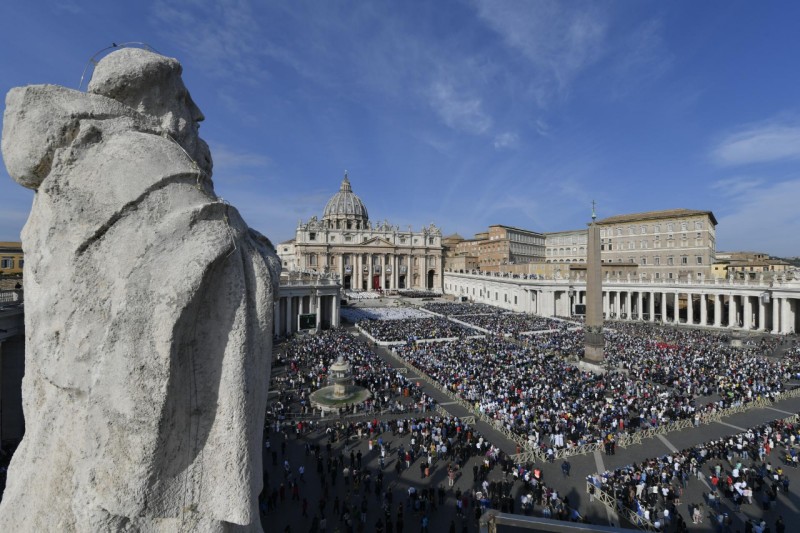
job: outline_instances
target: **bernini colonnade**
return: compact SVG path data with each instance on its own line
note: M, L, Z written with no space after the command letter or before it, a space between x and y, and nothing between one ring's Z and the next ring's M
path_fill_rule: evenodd
M770 281L748 280L723 280L717 279L697 281L619 279L612 277L603 279L603 307L605 317L610 319L682 324L786 334L797 332L800 321L798 306L800 299L800 279L776 279ZM575 306L586 303L586 285L584 279L526 279L490 274L444 272L445 293L519 312L524 312L545 316L570 316L575 310Z

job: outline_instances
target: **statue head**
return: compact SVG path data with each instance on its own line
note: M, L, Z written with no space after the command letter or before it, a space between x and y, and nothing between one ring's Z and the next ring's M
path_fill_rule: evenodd
M163 130L182 146L203 171L211 175L212 163L208 145L198 136L199 124L205 117L193 101L181 78L182 68L177 60L137 48L123 48L104 57L96 66L88 87L89 92L113 99L157 120Z

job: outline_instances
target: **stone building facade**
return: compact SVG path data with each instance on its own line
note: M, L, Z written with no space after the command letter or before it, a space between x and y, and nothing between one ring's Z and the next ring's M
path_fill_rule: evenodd
M545 233L545 254L547 263L585 263L587 256L587 230L570 230L566 231Z
M406 229L384 222L374 223L370 220L366 206L353 191L346 173L339 190L328 202L320 220L315 216L306 222L299 222L294 240L279 245L279 256L288 266L292 261L296 270L338 275L344 290L387 291L411 289L442 291L443 251L441 230L433 224L414 232L410 226Z
M679 209L611 216L597 221L601 236L601 256L603 264L626 266L625 271L633 271L637 278L658 280L663 279L672 280L698 279L710 277L716 253L716 219L711 211ZM585 259L586 230L547 233L546 259L547 263L584 263Z

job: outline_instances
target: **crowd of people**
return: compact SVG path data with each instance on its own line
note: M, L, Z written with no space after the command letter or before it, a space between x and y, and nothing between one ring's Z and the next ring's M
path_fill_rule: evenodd
M780 359L765 358L764 354L771 353L773 340L764 339L752 342L741 347L733 347L725 335L705 331L667 327L620 323L615 325L615 330L606 334L606 360L609 365L621 368L644 379L663 384L688 396L709 396L715 394L729 402L747 402L758 396L772 397L785 390L785 382L797 374L796 364Z
M373 300L378 299L382 296L378 292L366 291L358 291L349 289L345 289L343 292L344 297L349 300Z
M364 387L372 392L372 397L364 403L349 407L357 412L371 412L387 410L398 412L429 410L435 408L435 402L421 390L417 384L409 380L400 372L390 366L372 351L367 343L342 330L330 330L314 335L299 336L289 340L276 351L276 365L284 365L287 372L275 372L270 389L278 393L277 401L270 403L271 415L277 419L284 418L289 414L308 414L311 410L308 397L310 393L326 385L328 369L340 356L350 364L354 384Z
M483 303L451 302L438 302L436 303L429 303L422 306L422 308L434 313L447 316L470 315L480 314L485 315L493 315L510 313L508 311L498 307Z
M340 311L340 316L345 320L351 323L355 323L366 320L392 320L422 318L429 318L431 315L412 307L342 307Z
M459 316L458 320L478 327L497 335L505 335L517 338L524 333L560 330L570 327L574 327L578 325L560 320L522 313L515 313L511 314L491 315L473 315Z
M481 333L442 317L431 317L419 319L384 320L369 320L359 322L355 325L379 342L412 342L422 339L441 339L467 336L472 335L477 335Z
M783 420L776 420L732 436L717 439L666 455L590 476L589 480L597 491L602 491L613 497L619 509L627 509L661 529L666 529L675 521L679 532L686 521L677 512L682 492L690 484L705 481L710 490L704 493L704 502L689 502L690 518L696 525L708 517L723 529L731 523L732 517L721 510L721 503L726 500L737 513L743 506L758 505L766 512L772 507L779 493L788 493L789 479L783 472L783 468L797 467L798 461L797 443L800 438L800 426ZM763 531L765 525L759 520L748 525L751 531L758 527Z
M751 401L760 396L771 397L786 389L786 381L793 376L792 363L785 358L779 360L767 359L757 354L768 346L757 344L740 348L731 347L715 334L703 332L662 331L639 325L637 333L607 330L609 365L622 367L600 374L585 371L561 357L582 349L582 332L557 330L550 334L529 336L523 345L492 337L438 343L410 344L394 348L398 355L510 431L522 436L546 451L606 440L625 433L687 419L699 425L702 415Z
M400 289L396 292L401 296L409 298L434 298L442 296L441 293L428 290L402 289Z

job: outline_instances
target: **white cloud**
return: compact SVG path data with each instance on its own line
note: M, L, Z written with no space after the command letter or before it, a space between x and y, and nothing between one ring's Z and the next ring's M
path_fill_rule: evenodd
M746 176L737 176L719 180L711 184L711 188L715 190L720 194L726 196L740 196L758 188L765 182L761 178Z
M448 83L437 81L430 86L428 93L430 105L447 125L454 129L474 134L483 134L492 126L492 119L483 111L481 99L476 97L458 94L454 88Z
M605 13L600 12L593 4L582 4L578 7L572 7L554 0L502 2L487 0L476 0L479 16L502 38L509 47L518 51L534 66L538 73L535 91L540 102L546 101L550 96L568 91L570 84L583 70L597 61L606 51L607 22Z
M749 250L760 251L783 257L800 255L800 234L796 231L800 224L800 212L797 208L797 200L800 196L800 178L777 183L767 186L763 185L744 189L732 198L728 204L730 210L719 218L717 250Z
M800 125L784 123L775 121L746 127L740 131L727 136L718 143L711 151L711 157L717 163L724 166L731 166L771 162L785 160L800 159Z
M152 13L153 21L166 39L170 41L209 73L217 77L227 78L234 74L240 77L240 82L264 74L259 61L264 50L258 38L259 27L248 0L192 1L190 5L172 0L160 0L154 6Z
M510 148L514 148L518 145L519 137L516 133L510 132L505 132L495 136L493 144L496 149Z

